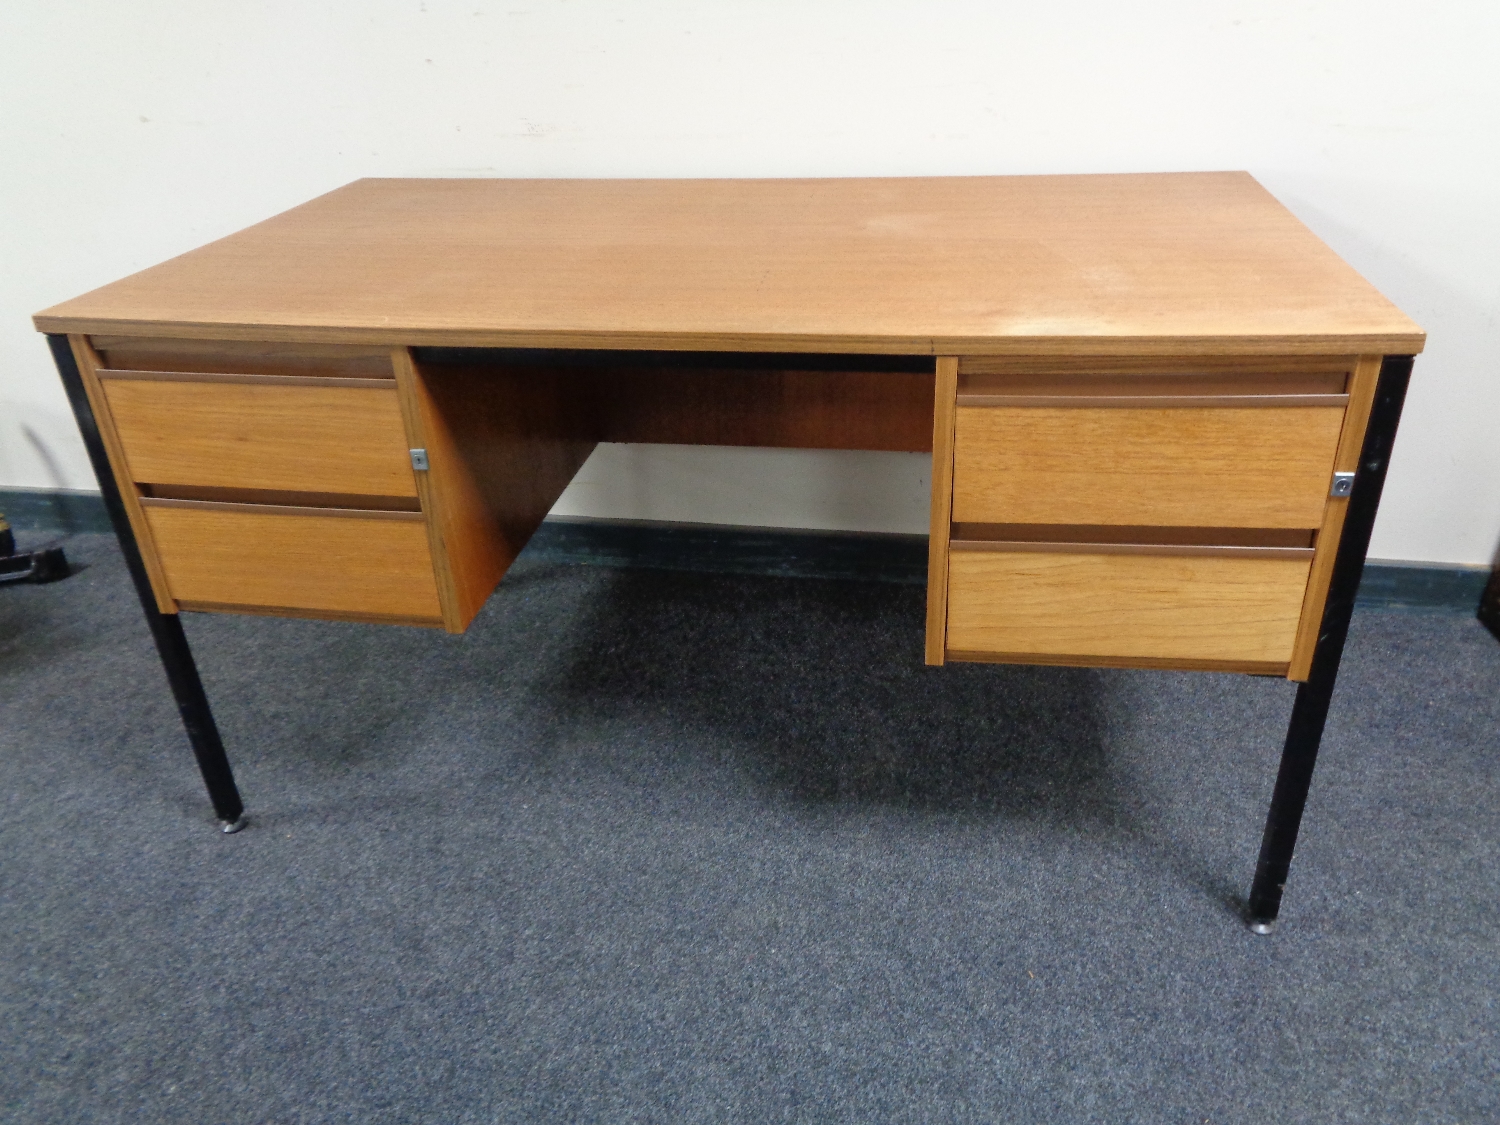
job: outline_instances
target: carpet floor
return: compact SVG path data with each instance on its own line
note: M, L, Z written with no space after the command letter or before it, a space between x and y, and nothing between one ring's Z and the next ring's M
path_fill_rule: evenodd
M106 536L78 535L66 544L79 573L57 585L0 587L0 1117L7 1122L1186 1122L1492 1122L1500 1119L1500 645L1467 615L1358 612L1277 934L1256 937L1239 920L1294 689L1282 680L1221 675L922 664L922 589L910 586L612 569L521 559L468 633L196 614L185 621L252 819L243 833L218 834L116 547Z

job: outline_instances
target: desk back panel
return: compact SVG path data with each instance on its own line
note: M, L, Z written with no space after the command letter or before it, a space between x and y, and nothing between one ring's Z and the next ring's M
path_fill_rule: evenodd
M754 353L651 352L514 349L417 348L412 353L417 365L435 370L488 368L496 378L523 378L554 383L570 399L570 411L595 441L609 442L817 449L930 452L932 448L934 361L931 357Z
M600 372L592 392L601 441L784 448L932 452L934 377L930 360L916 370L811 370L794 368L753 371L736 367L664 367Z
M934 361L921 357L815 356L530 351L497 349L400 348L392 353L410 445L427 451L430 469L418 479L449 630L465 628L599 441L929 452L932 446Z

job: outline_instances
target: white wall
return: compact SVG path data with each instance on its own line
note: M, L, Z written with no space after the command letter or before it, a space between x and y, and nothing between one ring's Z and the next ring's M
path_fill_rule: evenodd
M1500 5L1482 0L1435 0L1419 7L1382 0L947 2L943 0L467 0L5 0L0 18L0 487L91 487L92 479L42 342L28 327L31 312L215 238L360 176L743 176L955 174L1246 168L1431 334L1418 367L1371 554L1377 558L1488 564L1500 535L1500 392L1489 370L1500 348L1500 212L1495 195L1500 169ZM592 464L565 500L571 512L814 526L925 530L925 467L909 456L611 449L612 465Z

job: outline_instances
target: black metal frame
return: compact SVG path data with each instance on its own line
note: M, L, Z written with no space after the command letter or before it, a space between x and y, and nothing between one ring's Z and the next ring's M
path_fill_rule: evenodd
M1270 933L1277 918L1344 647L1389 460L1413 364L1412 356L1387 356L1383 361L1330 583L1309 677L1298 689L1265 828L1262 846L1248 901L1247 921L1255 932ZM48 341L96 475L109 514L161 658L215 812L229 833L245 825L244 808L178 615L160 611L67 336L49 334Z
M212 804L226 834L240 830L246 823L243 805L200 678L178 615L161 612L122 500L68 337L49 333L47 340L99 484L103 499L152 634Z
M1262 845L1247 905L1247 921L1253 932L1270 933L1277 919L1355 602L1413 363L1412 356L1387 356L1383 361L1333 569L1309 678L1298 688L1265 828Z

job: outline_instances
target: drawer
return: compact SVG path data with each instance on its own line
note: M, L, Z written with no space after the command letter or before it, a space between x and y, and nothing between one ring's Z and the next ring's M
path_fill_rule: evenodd
M955 543L950 556L946 645L949 658L1054 663L1216 668L1283 674L1290 660L1311 564L1312 551L1198 548L1100 548L1077 544L1003 546Z
M1159 378L1152 380L1074 380L1055 383L997 379L960 386L955 421L952 520L963 523L1129 525L1278 528L1317 528L1322 520L1347 399L1343 393L1226 393L1222 376L1204 393L1204 380ZM1327 382L1341 392L1340 380Z
M231 609L441 625L441 610L426 529L421 513L367 511L146 499L142 503L171 596L185 609Z
M100 370L99 376L133 481L146 485L313 492L372 497L415 498L417 491L394 380L263 375L195 374Z

